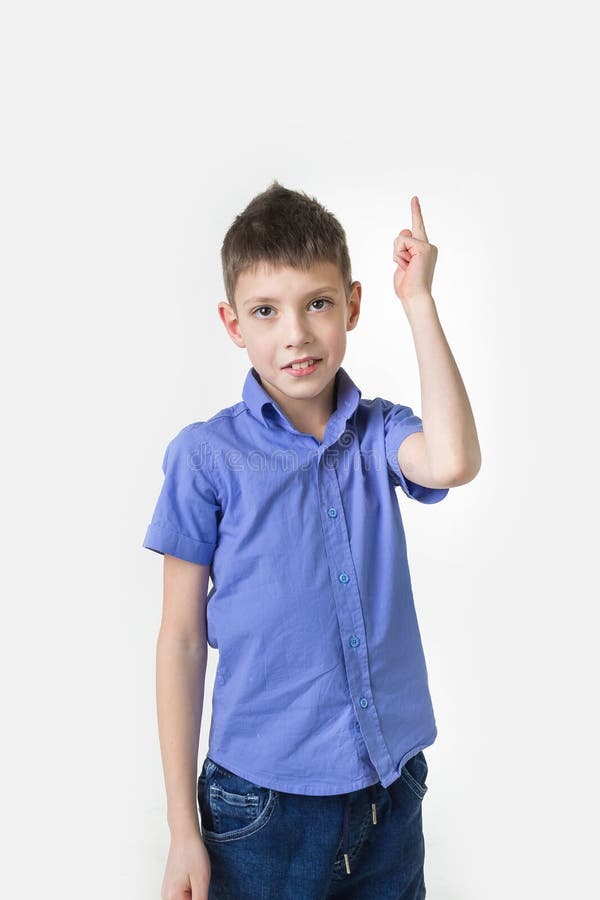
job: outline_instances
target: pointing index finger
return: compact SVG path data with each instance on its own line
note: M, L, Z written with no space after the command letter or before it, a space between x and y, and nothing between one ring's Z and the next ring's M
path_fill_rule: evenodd
M419 200L417 196L413 196L411 200L412 216L412 230L413 236L425 241L428 241L425 229Z

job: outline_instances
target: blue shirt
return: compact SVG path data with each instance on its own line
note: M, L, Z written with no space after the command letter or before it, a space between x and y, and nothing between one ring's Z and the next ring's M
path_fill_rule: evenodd
M405 536L395 487L422 503L438 503L449 490L428 488L407 480L397 462L398 447L408 435L424 427L411 408L379 398L366 400L342 366L336 374L335 407L322 439L298 431L263 387L253 366L244 380L243 400L202 421L185 426L168 444L163 462L164 482L142 546L210 567L212 584L206 607L208 644L220 652L213 693L208 755L217 763L252 782L290 793L321 795L346 793L380 781L385 788L397 779L406 760L436 739L437 731L411 586Z

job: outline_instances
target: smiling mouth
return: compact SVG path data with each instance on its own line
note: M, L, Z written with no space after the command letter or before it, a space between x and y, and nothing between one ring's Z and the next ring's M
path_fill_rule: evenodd
M300 369L314 366L317 362L321 361L320 358L311 358L300 363L295 363L283 368L288 369L300 370Z
M298 364L294 364L283 368L283 371L286 371L294 377L308 376L314 372L315 372L321 360L316 358L308 364L306 362Z

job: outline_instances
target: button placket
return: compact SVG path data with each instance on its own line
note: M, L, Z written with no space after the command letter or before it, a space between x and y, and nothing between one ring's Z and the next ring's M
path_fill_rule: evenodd
M362 603L350 547L349 536L344 514L335 462L333 466L328 463L329 458L325 452L317 467L317 481L320 504L324 516L325 544L339 624L342 631L350 634L350 638L342 642L350 694L359 722L362 735L372 762L382 779L395 768L383 736L376 708L372 698ZM330 514L335 509L335 515Z

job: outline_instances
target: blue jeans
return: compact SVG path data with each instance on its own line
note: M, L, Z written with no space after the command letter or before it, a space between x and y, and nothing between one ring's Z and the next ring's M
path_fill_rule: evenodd
M202 835L211 863L210 900L347 900L422 900L426 895L423 869L425 850L422 823L422 801L426 792L427 763L422 749L405 763L398 778L386 789L380 783L346 794L319 796L294 794L263 787L233 773L206 757L198 781L198 798Z

